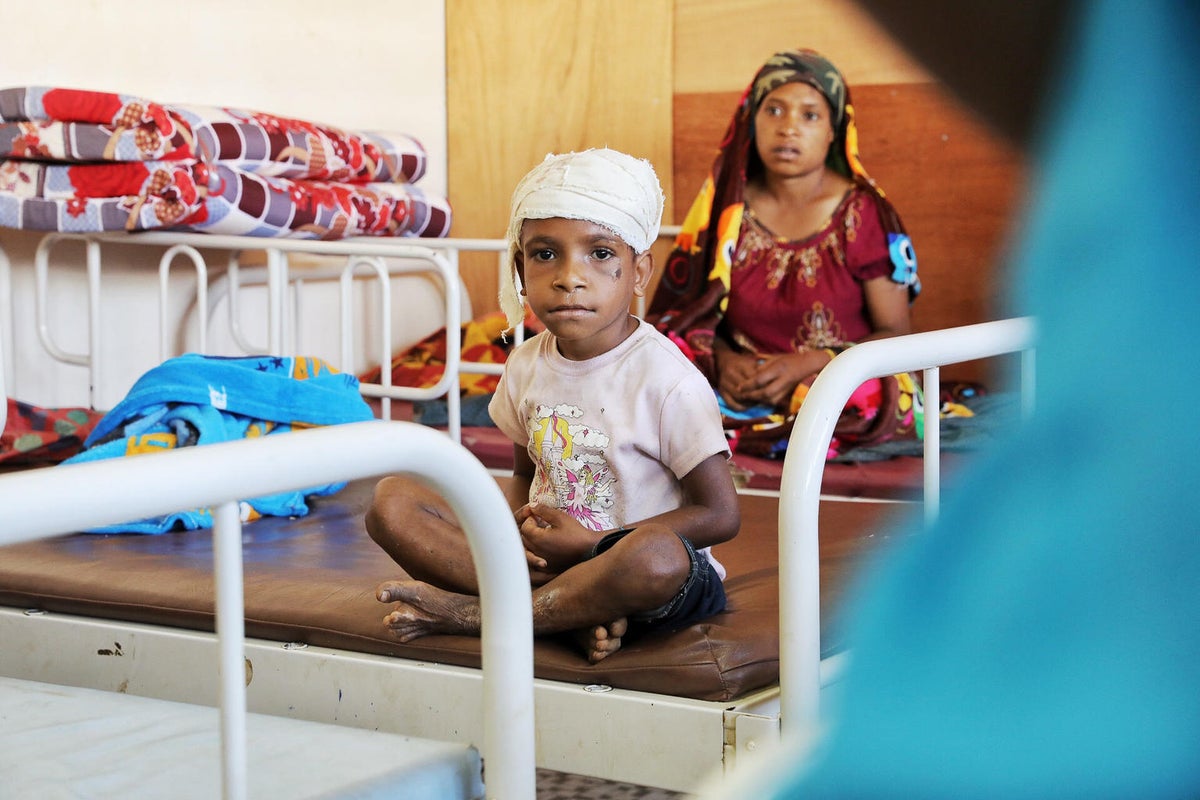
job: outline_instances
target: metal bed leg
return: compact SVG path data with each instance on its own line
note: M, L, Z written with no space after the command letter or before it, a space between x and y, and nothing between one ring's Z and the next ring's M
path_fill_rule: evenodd
M924 482L924 518L927 525L931 525L937 519L940 508L940 368L936 366L924 370L924 435L923 452Z
M244 616L242 548L241 544L242 528L238 501L226 501L217 506L213 511L214 567L216 578L216 626L219 648L218 665L223 799L228 800L244 800L247 795L246 679L244 649Z

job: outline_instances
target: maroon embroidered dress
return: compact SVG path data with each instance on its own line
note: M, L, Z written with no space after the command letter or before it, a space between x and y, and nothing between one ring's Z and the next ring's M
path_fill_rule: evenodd
M863 286L864 281L892 275L893 264L875 193L857 184L848 192L824 228L803 240L789 240L776 236L747 208L732 261L728 304L716 334L747 351L765 354L831 349L840 351L872 333ZM853 396L838 421L829 456L836 456L848 448L914 433L914 411L920 412L919 394L914 398L916 383L910 376L900 375L866 382ZM782 456L795 414L776 414L761 419L726 419L738 452Z
M780 353L811 349L842 348L871 334L862 282L891 274L892 267L886 238L872 194L857 186L848 192L825 227L805 240L791 241L775 236L748 210L732 266L730 294L721 328L728 338L748 350L764 353Z

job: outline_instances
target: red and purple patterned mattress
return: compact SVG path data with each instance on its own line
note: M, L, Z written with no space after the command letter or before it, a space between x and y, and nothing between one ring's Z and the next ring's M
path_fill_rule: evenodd
M426 153L419 141L405 134L348 131L328 125L241 109L159 103L123 94L46 87L0 88L0 226L62 232L177 230L251 236L333 239L349 236L446 236L452 214L447 200L415 186L426 170Z

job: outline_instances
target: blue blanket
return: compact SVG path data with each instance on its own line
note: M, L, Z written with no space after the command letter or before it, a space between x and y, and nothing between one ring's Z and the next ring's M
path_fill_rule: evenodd
M299 357L220 357L189 354L166 361L141 376L124 399L101 419L85 442L83 451L62 463L72 463L160 452L172 449L276 434L301 428L364 421L374 416L358 391L359 381L352 375L336 371L320 359ZM343 482L241 501L241 516L245 522L263 516L303 516L309 512L305 497L331 494L343 488ZM188 530L212 527L211 509L199 509L90 530L97 533L129 532L155 534L178 529Z

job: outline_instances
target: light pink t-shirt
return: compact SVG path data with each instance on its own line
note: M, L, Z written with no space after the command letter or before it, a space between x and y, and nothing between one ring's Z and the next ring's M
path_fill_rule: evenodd
M680 506L684 498L679 480L712 454L730 455L713 390L699 370L671 342L643 320L633 334L614 349L587 361L570 361L559 354L555 337L546 331L523 343L511 353L488 410L497 426L517 444L525 444L536 469L530 492L530 501L562 508L592 531L624 527ZM725 571L705 547L703 551L723 580Z

